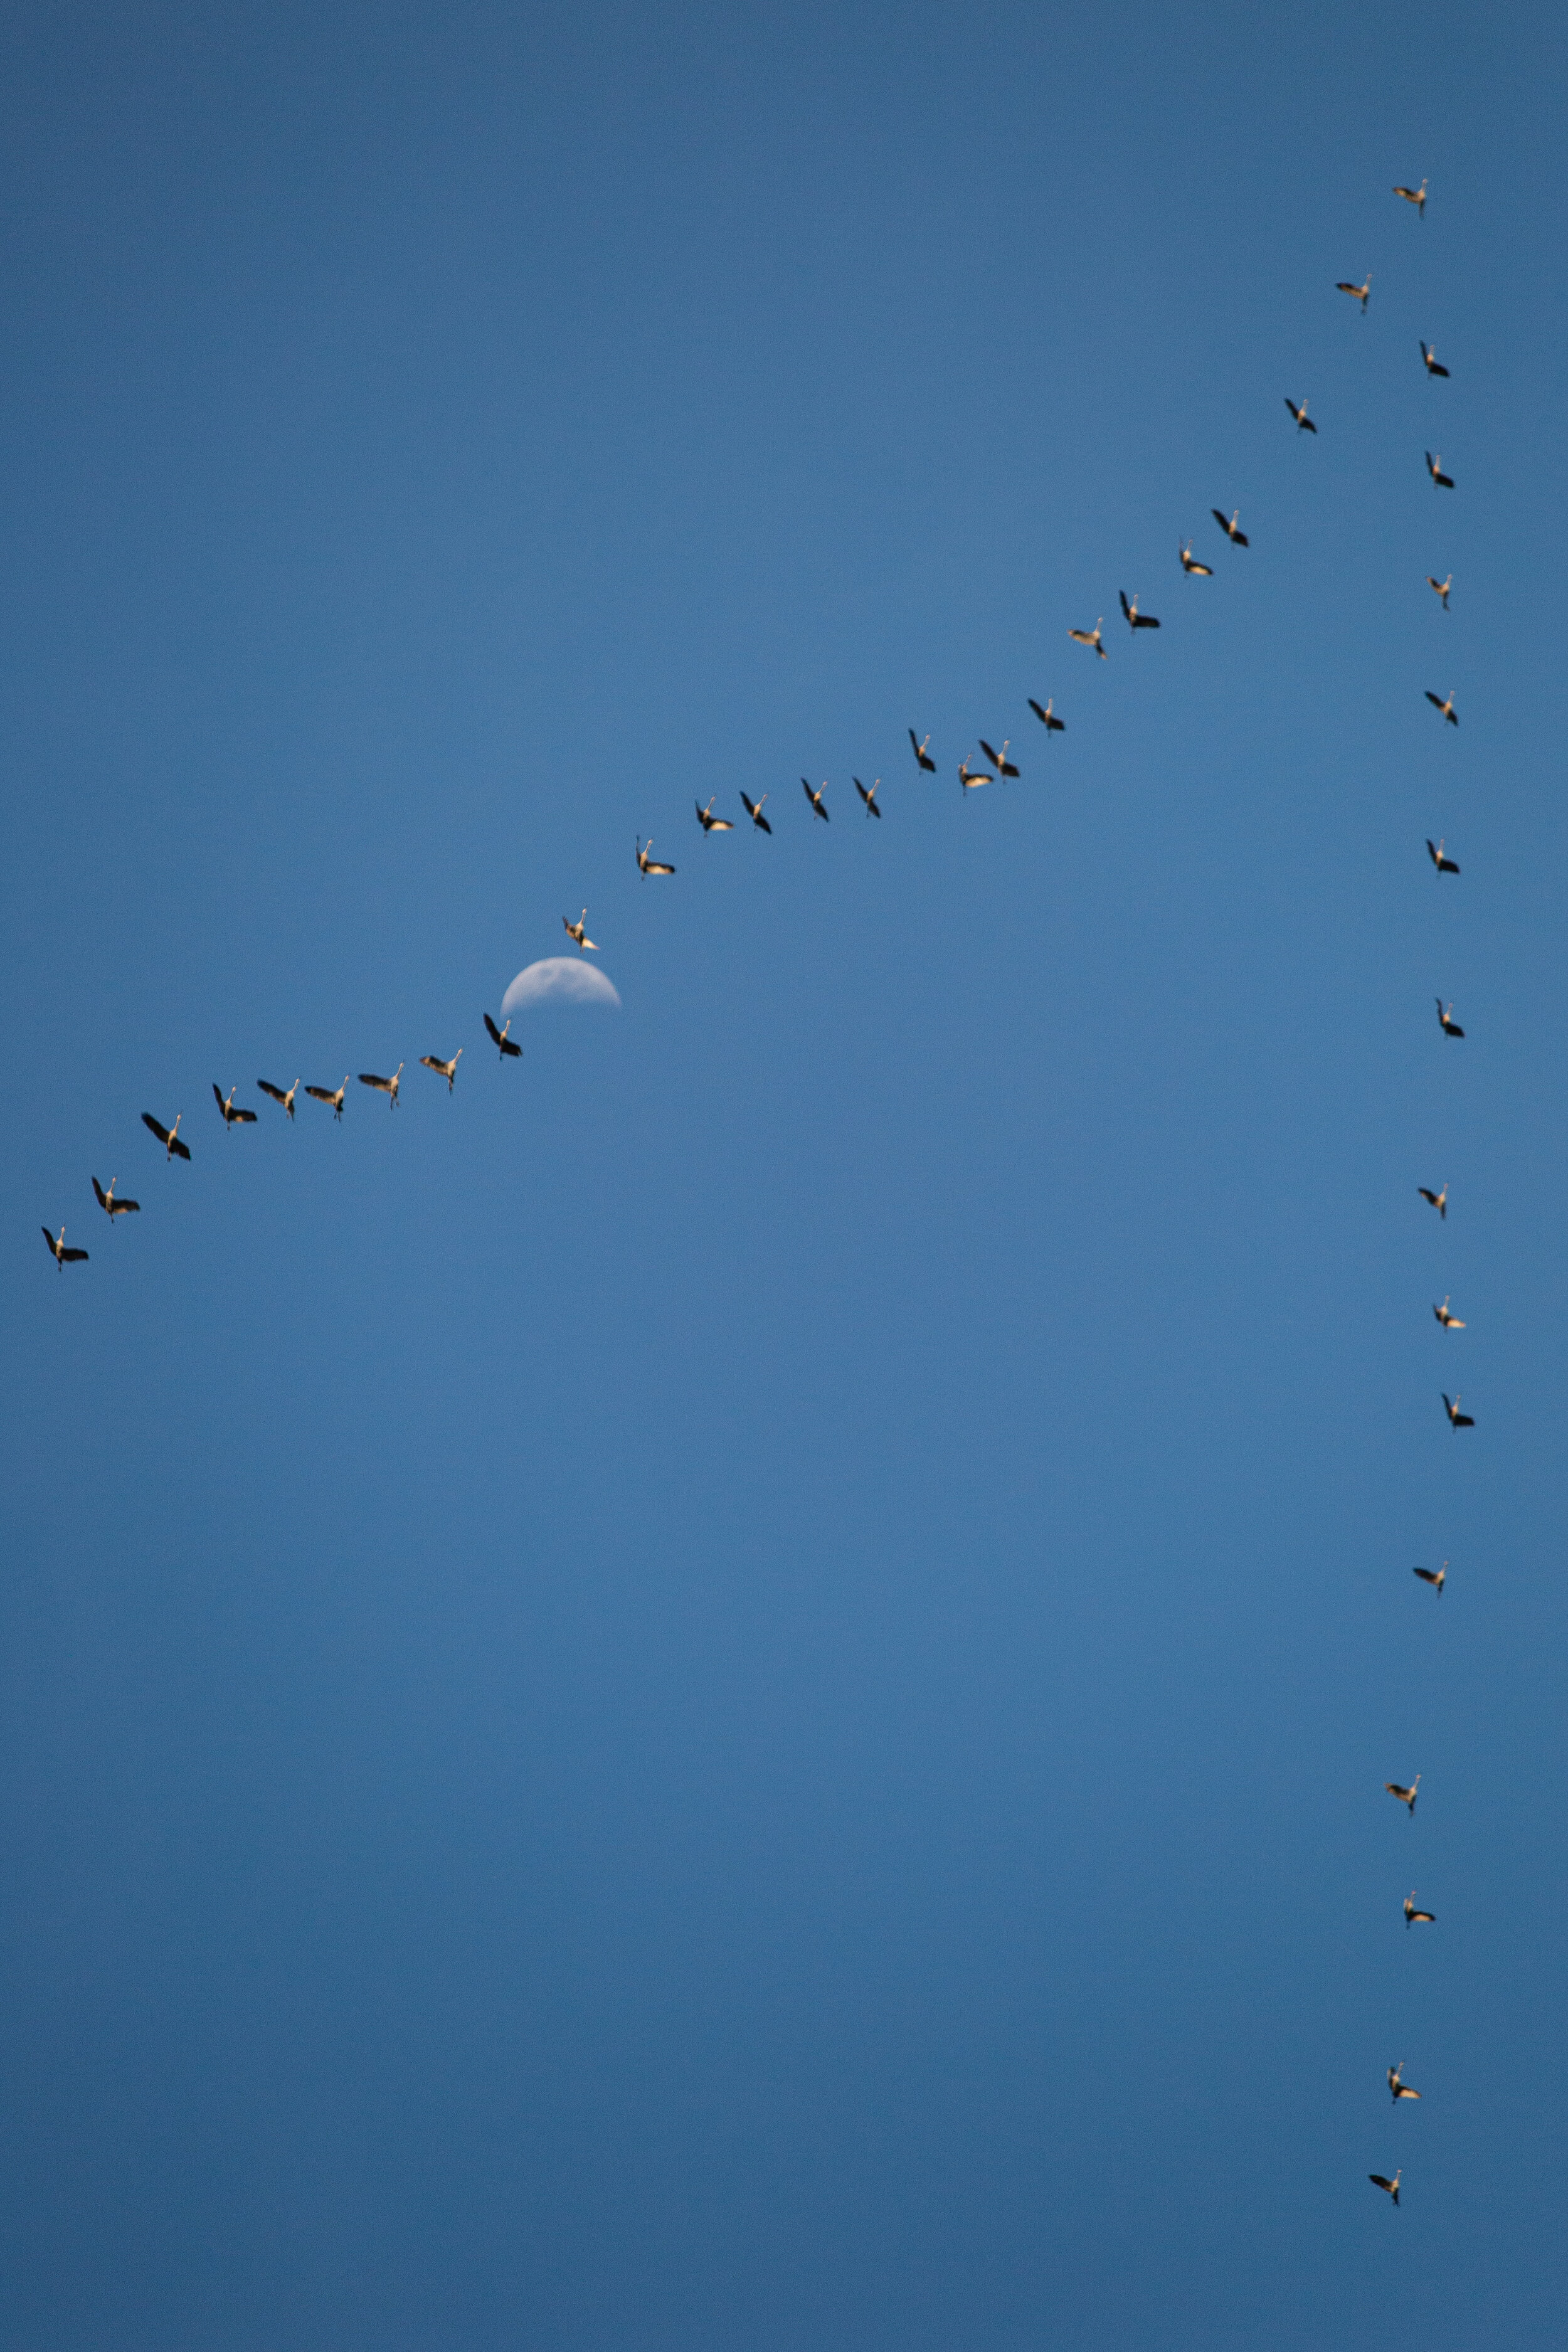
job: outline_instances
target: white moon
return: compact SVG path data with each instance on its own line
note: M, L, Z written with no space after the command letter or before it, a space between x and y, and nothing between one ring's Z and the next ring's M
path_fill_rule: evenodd
M621 1001L616 989L600 969L577 957L553 957L534 962L520 972L509 986L500 1003L504 1017L546 1004L620 1006Z

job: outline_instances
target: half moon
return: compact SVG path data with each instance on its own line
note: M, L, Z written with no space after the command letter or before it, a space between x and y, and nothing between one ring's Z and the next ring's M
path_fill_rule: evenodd
M576 957L553 957L531 963L515 977L501 1000L501 1013L508 1016L548 1004L621 1006L618 993L603 971Z

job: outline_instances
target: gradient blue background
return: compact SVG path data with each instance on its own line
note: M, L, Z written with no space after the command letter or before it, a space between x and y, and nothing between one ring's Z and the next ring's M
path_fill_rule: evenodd
M1547 8L671 10L12 6L0 27L3 950L9 1035L0 1721L0 2343L19 2347L833 2347L1557 2346L1565 2289L1563 1173L1563 20ZM536 1015L502 1070L479 1018L584 899L624 1013ZM283 1118L252 1089L404 1061L405 1098ZM769 790L776 834L700 837L690 804ZM961 801L955 762L1008 734L1023 780ZM195 1160L167 1169L137 1115L184 1110ZM37 1237L63 1219L92 1263L58 1276ZM1052 693L1069 730L1047 746L1024 698ZM1401 2058L1425 2099L1392 2113L1382 2073ZM226 1139L212 1080L263 1113ZM639 878L632 842L651 831L677 879ZM883 824L862 822L849 775L882 775ZM110 1233L91 1173L143 1202ZM830 827L810 824L800 772L829 779ZM454 1096L414 1064L467 1045ZM933 731L939 777L915 774L906 724ZM1251 550L1226 548L1210 506L1240 507ZM1131 645L1119 587L1164 621ZM1423 1772L1414 1823L1381 1790ZM1068 643L1105 613L1110 662ZM1404 2164L1400 2213L1365 2180ZM1373 270L1366 318L1332 289ZM1441 1604L1409 1571L1451 1559ZM1388 193L1428 175L1425 221ZM1405 1935L1412 1884L1440 1924Z

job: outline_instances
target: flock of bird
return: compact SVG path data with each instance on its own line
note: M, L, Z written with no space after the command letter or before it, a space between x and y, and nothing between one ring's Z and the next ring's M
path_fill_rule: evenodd
M1005 737L999 750L982 736L977 761L965 751L955 772L963 795L998 780L1016 780L1022 772ZM168 1127L149 1111L142 1120L169 1160L191 1160L191 1148L181 1134L183 1113ZM118 1193L118 1177L105 1188L94 1174L91 1192L110 1223L140 1211L140 1202ZM237 1086L225 1094L214 1082L212 1093L226 1130L257 1122L258 1112L236 1101ZM1162 626L1159 617L1142 609L1140 595L1119 591L1120 607L1132 638ZM44 1240L58 1267L88 1262L89 1251L68 1244L63 1223L57 1234L43 1226ZM500 1026L487 1011L483 1026L502 1064L521 1057L522 1048L510 1035L510 1019ZM308 1084L302 1091L342 1120L352 1079L347 1074L336 1087ZM398 1108L404 1062L390 1076L361 1071L359 1085L387 1097L392 1109ZM637 837L636 862L643 877L674 877L675 864L653 857L653 842ZM300 1080L285 1088L267 1079L257 1080L258 1090L293 1121ZM1215 508L1212 517L1231 547L1246 551L1250 543L1238 512ZM756 832L771 836L773 823L765 813L768 792L754 800L742 788L738 795L745 817ZM424 1054L417 1060L453 1090L464 1047L448 1055ZM694 805L704 836L735 830L734 820L715 812L716 794ZM814 822L830 823L826 780L816 787L804 776L800 782ZM1066 730L1050 696L1043 702L1030 696L1027 706L1049 738ZM937 774L929 732L922 738L910 727L908 739L919 774ZM1106 661L1102 614L1091 629L1070 627L1068 637ZM1445 838L1425 843L1436 877L1459 876L1460 866L1447 855ZM563 916L563 927L582 955L599 950L586 933L585 906L575 919ZM1386 2070L1394 2105L1420 2099L1421 2093L1405 2082L1403 2062ZM856 775L852 780L867 818L880 821L879 777L868 787ZM1190 538L1177 547L1184 576L1212 578L1214 567L1194 556ZM1390 1780L1387 1792L1415 1816L1421 1775L1405 1784ZM1363 318L1369 313L1371 272L1360 282L1339 280L1337 289L1355 300ZM1300 433L1318 434L1306 400L1286 396L1285 404ZM1455 689L1442 696L1427 688L1426 698L1447 725L1458 727ZM1449 1425L1458 1432L1474 1427L1474 1416L1461 1410L1461 1398L1442 1393ZM1453 1006L1436 998L1437 1017L1445 1038L1461 1041L1467 1033L1453 1016ZM1405 1926L1435 1924L1435 1914L1417 1906L1414 1888L1402 1904ZM1371 2182L1399 2205L1403 2166L1390 2174L1370 2173ZM1445 1333L1465 1329L1447 1296L1432 1313ZM1418 1566L1413 1572L1442 1598L1448 1569L1447 1560L1436 1570ZM1428 377L1447 379L1450 373L1423 339L1418 349ZM1420 1185L1419 1194L1447 1223L1449 1186L1437 1191ZM1426 452L1426 470L1435 488L1455 488L1438 456ZM1393 194L1411 205L1424 220L1427 183L1415 189L1397 185ZM1448 612L1453 575L1426 575L1445 613Z

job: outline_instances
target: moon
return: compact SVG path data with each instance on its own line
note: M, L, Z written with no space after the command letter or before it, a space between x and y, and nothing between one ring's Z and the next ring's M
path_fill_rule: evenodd
M534 962L520 971L508 987L501 1000L501 1012L504 1017L548 1004L621 1006L620 996L603 971L576 957L552 957Z

